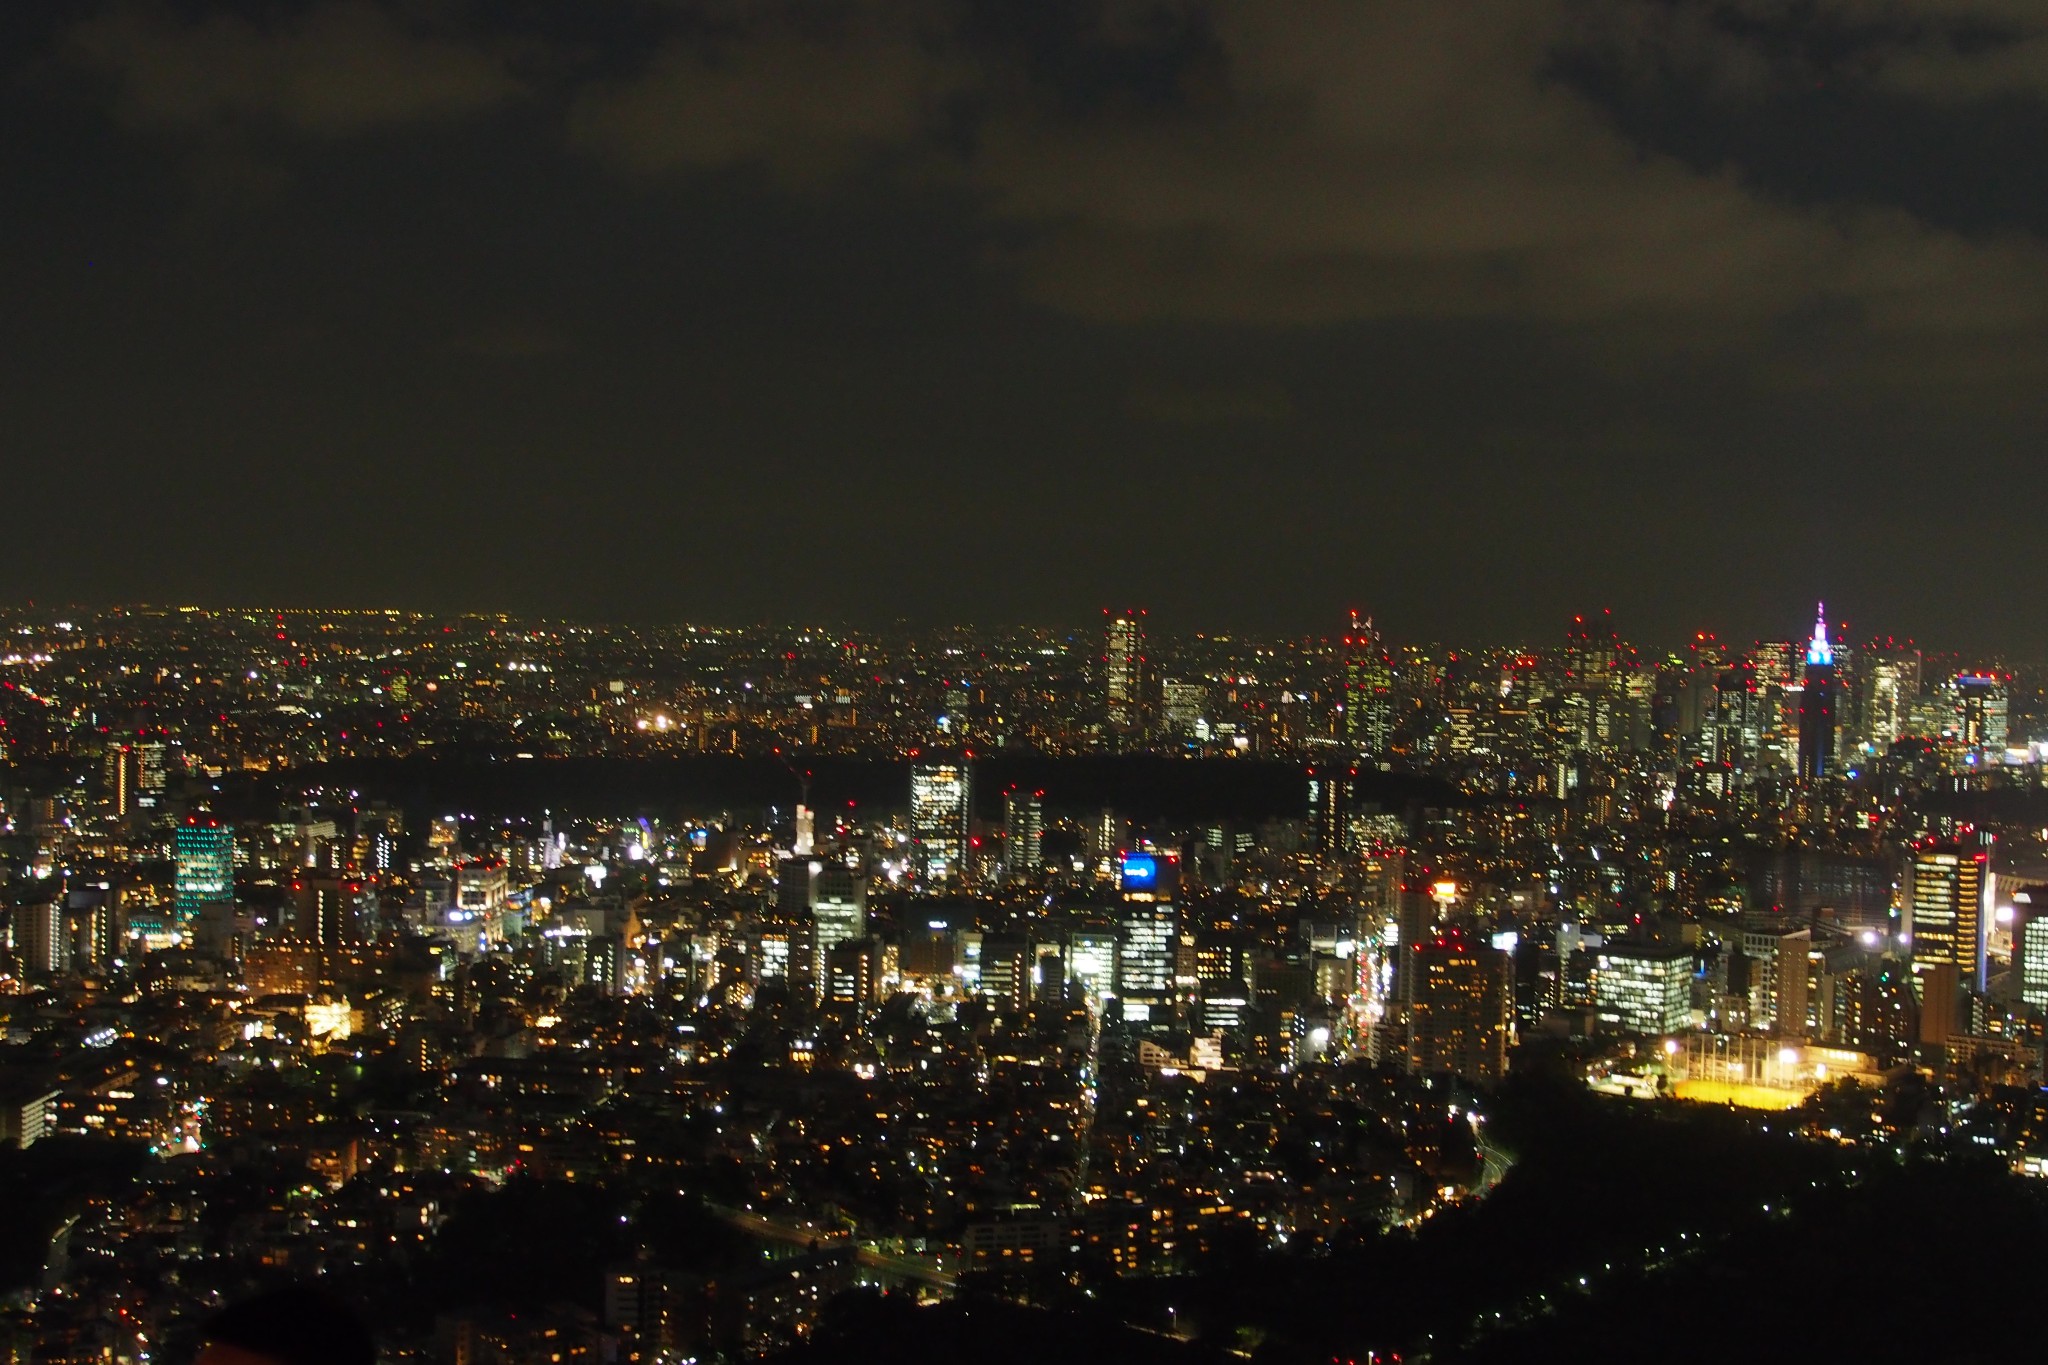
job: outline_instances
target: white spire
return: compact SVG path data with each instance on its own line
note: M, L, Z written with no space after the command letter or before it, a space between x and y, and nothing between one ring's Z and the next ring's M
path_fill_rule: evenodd
M1824 603L1817 603L1815 627L1805 656L1808 666L1832 666L1834 662L1834 652L1828 636Z

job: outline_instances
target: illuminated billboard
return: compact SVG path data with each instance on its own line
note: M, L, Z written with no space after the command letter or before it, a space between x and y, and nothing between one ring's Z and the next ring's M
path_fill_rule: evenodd
M1159 858L1148 854L1128 854L1123 857L1121 868L1121 885L1126 890L1152 890L1158 886L1160 869Z

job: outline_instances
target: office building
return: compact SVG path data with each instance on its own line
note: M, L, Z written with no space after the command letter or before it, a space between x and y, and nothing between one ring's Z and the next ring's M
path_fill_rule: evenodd
M1968 673L1956 676L1952 684L1955 701L1955 735L1962 748L1971 756L1997 758L2007 746L2009 734L2008 697L2004 679L1996 675Z
M53 977L66 971L72 964L72 946L62 902L53 900L16 907L12 914L14 951L22 965L32 976Z
M136 745L125 743L109 745L103 759L103 782L107 815L123 820L136 810L140 795L141 773L141 757Z
M1181 921L1174 899L1177 870L1170 860L1147 854L1126 854L1120 868L1122 940L1117 960L1117 985L1127 1019L1151 1019L1171 1005L1175 993Z
M928 889L964 882L970 877L972 798L972 768L967 759L929 758L916 759L911 766L910 832L915 868L919 881Z
M1118 948L1116 932L1107 928L1077 928L1068 933L1065 970L1069 978L1079 983L1085 996L1097 1002L1118 995Z
M1691 1026L1693 953L1687 947L1610 941L1594 952L1595 1000L1600 1022L1624 1032L1645 1035L1662 1035L1680 1032Z
M2028 886L2014 893L2012 899L2014 909L2012 963L2020 997L2025 1004L2048 1014L2048 886Z
M329 947L367 942L377 935L377 897L361 879L309 872L296 877L290 887L288 928L293 936L307 942Z
M840 863L813 858L787 860L781 865L777 907L785 920L797 922L810 921L811 979L822 993L830 989L828 960L833 949L866 937L866 877L859 871Z
M1413 978L1413 999L1409 1009L1406 1051L1407 1069L1412 1073L1430 1074L1446 1072L1478 1084L1497 1080L1506 1073L1513 995L1510 956L1452 928L1431 938L1399 949Z
M1147 665L1144 620L1146 613L1138 609L1116 614L1106 611L1104 668L1105 710L1108 737L1113 747L1123 748L1143 741L1147 728Z
M1044 819L1041 793L1013 789L1006 794L1005 808L1004 873L1007 880L1016 883L1034 883L1043 873L1043 841Z
M1909 945L1916 974L1943 962L1955 967L1962 986L1979 992L1984 988L1985 942L1992 882L1987 851L1951 843L1931 843L1911 851L1902 885L1902 934Z
M234 839L232 829L210 814L196 813L187 815L175 829L173 838L175 927L182 932L208 907L233 902Z
M1342 640L1344 673L1342 683L1342 736L1351 747L1365 754L1383 754L1390 748L1393 726L1393 673L1372 620L1353 611Z

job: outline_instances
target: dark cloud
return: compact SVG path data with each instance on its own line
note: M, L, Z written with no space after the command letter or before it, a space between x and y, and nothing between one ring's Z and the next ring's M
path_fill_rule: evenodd
M1132 390L1127 404L1132 415L1147 421L1184 426L1202 426L1221 423L1276 422L1288 420L1295 412L1290 394L1278 384L1249 384L1224 380L1208 382L1173 381L1144 383Z
M390 9L353 0L330 0L298 13L282 7L265 23L230 13L182 15L162 5L116 7L74 28L69 37L81 62L115 77L119 90L117 110L132 122L211 130L248 121L273 122L320 137L344 136L378 128L475 114L505 102L520 89L504 62L471 36L405 24Z
M1758 629L1822 591L1887 631L2046 638L1990 580L2048 569L2024 537L1971 555L1977 511L2040 500L2048 207L2027 169L2048 151L2048 94L2037 83L2048 14L2016 0L1390 0L1339 6L1296 0L624 0L602 5L385 0L103 2L0 16L0 115L29 135L0 142L1 345L14 360L0 403L19 505L67 510L16 528L24 592L538 606L600 615L919 614L1042 619L1134 599L1190 624L1311 624L1360 601L1405 632L1528 632L1600 598L1651 629ZM72 554L71 512L115 528L102 553Z

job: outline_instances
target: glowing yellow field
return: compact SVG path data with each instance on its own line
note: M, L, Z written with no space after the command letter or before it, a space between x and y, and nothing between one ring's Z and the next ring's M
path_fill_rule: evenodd
M1785 1110L1795 1108L1807 1098L1808 1091L1711 1080L1684 1080L1671 1087L1678 1099L1762 1110Z

